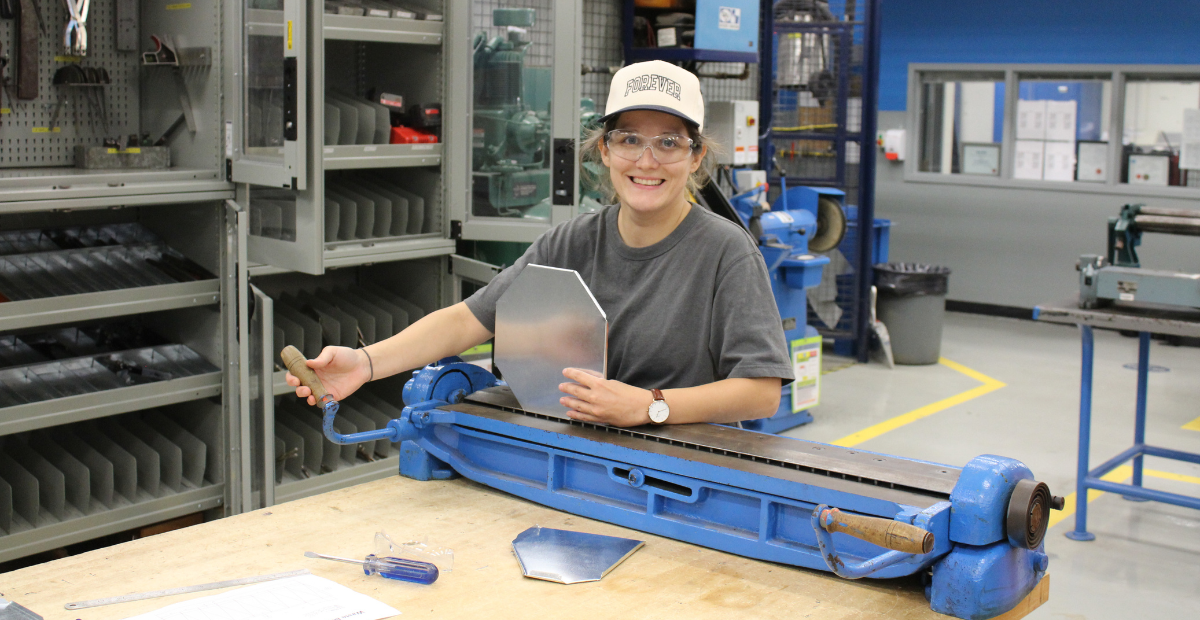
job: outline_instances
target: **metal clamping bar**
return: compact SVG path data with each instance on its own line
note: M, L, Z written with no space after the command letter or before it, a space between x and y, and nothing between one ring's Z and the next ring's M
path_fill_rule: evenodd
M836 508L820 505L812 512L812 523L822 555L830 570L839 576L848 579L862 578L895 564L932 551L934 544L934 535L926 530L900 521L842 513ZM867 542L886 548L891 551L855 564L847 564L838 556L832 536L835 532L841 532Z

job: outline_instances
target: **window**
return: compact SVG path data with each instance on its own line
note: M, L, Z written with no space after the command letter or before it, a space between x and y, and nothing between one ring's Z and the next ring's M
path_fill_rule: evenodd
M973 75L949 75L925 74L921 85L923 101L919 164L921 172L999 176L1005 93L1004 72Z
M1015 133L1013 178L1029 180L1104 182L1107 178L1107 148L1111 93L1111 79L1106 79L1066 80L1050 75L1043 77L1026 76L1019 82L1015 118ZM1083 168L1078 165L1081 144L1086 158Z
M908 180L991 185L1012 183L1091 191L1100 185L1114 188L1136 184L1139 192L1155 195L1153 187L1200 186L1200 66L945 65L915 64L910 66L909 147L905 173ZM1191 195L1195 190L1163 189L1157 195Z
M1179 185L1200 185L1200 158L1190 157L1181 159L1186 116L1200 114L1200 75L1194 80L1181 81L1129 76L1126 81L1124 100L1121 182L1136 185L1164 186ZM1190 141L1194 143L1197 137L1192 136Z

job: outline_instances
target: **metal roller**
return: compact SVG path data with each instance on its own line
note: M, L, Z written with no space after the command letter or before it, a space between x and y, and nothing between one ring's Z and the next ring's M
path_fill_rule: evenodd
M1144 232L1152 232L1191 236L1200 236L1200 213L1181 210L1156 209L1155 211L1174 211L1178 213L1193 213L1189 216L1177 215L1157 215L1148 213L1151 209L1143 208L1140 214L1134 218L1136 225Z
M1139 212L1144 215L1163 216L1190 218L1195 218L1200 219L1200 210L1167 208L1159 207L1142 206Z
M1042 542L1048 528L1051 509L1063 510L1064 498L1052 496L1047 484L1030 479L1024 479L1017 483L1010 497L1006 518L1006 530L1010 543L1019 548L1036 549Z

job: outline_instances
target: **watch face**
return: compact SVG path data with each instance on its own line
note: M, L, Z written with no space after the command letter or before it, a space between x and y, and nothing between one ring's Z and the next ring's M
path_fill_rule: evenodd
M669 415L669 407L665 401L655 400L649 407L648 413L650 418L653 423L660 424L666 421Z

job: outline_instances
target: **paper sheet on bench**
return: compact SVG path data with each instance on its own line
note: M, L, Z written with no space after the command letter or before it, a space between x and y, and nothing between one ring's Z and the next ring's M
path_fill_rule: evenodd
M400 614L396 609L327 579L311 575L304 575L249 586L226 592L173 604L152 612L132 617L126 620L333 620L350 617L356 620L379 620Z

